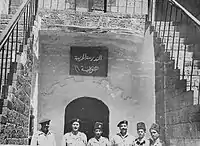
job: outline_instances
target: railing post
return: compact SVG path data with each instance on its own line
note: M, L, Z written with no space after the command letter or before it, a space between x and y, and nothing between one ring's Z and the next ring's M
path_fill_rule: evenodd
M166 51L168 51L168 48L169 38L171 30L170 31L171 26L171 22L172 12L172 8L173 8L171 4L170 3L171 8L170 6L170 11L169 18L170 16L168 23L169 21L168 29L167 40L166 47Z
M180 46L180 39L181 39L179 35L178 46L177 59L176 65L176 69L178 69L179 60L179 56ZM180 25L182 22L182 14L180 10L180 18L181 16L180 21Z
M191 68L190 81L190 91L192 88L192 79L193 75L191 74L193 74L194 62L194 57L192 57L192 64Z
M173 58L174 48L174 42L176 33L176 29L174 28L173 36L172 43L172 47L171 56L171 60ZM178 10L175 6L176 11L175 9L175 16L174 23L176 23L177 19Z
M3 47L1 49L2 52L1 57L1 64L0 77L0 91L2 94L2 87L3 83L2 85L3 80L3 76L4 64L4 55L5 49L5 45L3 45Z
M184 48L184 55L183 66L182 79L184 79L185 75L185 63L186 57L187 45L185 43ZM186 35L188 35L188 32L186 28L184 35L188 36ZM186 16L186 27L188 24L188 18ZM186 36L185 38L187 38ZM186 33L187 34L185 34L185 33Z
M104 13L108 12L107 11L107 0L104 0Z
M165 13L164 26L163 34L162 39L162 44L165 38L165 33L166 29L165 31L167 18L168 10L168 5L169 5L167 1L166 4L167 5L166 8Z
M161 12L159 13L161 13L160 18L159 22L160 20L159 29L159 37L160 35L161 30L162 18L163 13L164 15L163 11L164 13L163 9L164 5L164 0L160 0L159 1L160 4L161 2L162 1ZM158 19L159 19L159 18L158 17Z

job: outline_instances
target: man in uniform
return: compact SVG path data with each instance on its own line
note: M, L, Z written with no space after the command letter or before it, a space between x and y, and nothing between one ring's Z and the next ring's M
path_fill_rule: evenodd
M149 131L150 131L151 136L152 138L150 142L150 146L164 146L164 144L160 139L160 126L157 124L153 123Z
M86 146L87 144L87 138L85 134L79 131L80 125L80 119L72 119L70 122L70 123L72 126L72 131L67 133L63 136L62 145L63 146Z
M109 141L108 139L102 136L103 130L103 123L99 122L96 122L94 126L94 131L95 137L91 138L88 142L88 146L110 146Z
M135 139L135 146L150 146L150 140L145 137L146 133L146 127L144 122L141 122L137 123L137 128L138 138Z
M119 127L120 131L120 132L116 134L116 135L111 138L111 146L134 146L135 139L132 135L128 134L128 121L124 120L120 122L119 122L117 126Z
M56 146L55 137L53 133L49 131L49 125L51 120L47 119L44 119L40 121L39 124L41 124L41 129L35 133L33 135L31 142L31 146Z

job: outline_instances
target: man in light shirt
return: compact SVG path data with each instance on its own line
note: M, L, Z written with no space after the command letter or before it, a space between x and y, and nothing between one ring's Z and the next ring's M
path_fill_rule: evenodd
M137 128L138 138L135 139L135 146L150 146L150 140L146 138L145 134L146 136L146 127L144 122L138 122L137 124Z
M119 122L117 126L119 127L120 131L120 132L116 134L116 135L111 138L111 146L134 146L135 139L134 136L133 136L129 134L128 133L128 121L124 120L120 122Z
M49 131L49 125L51 120L47 119L44 119L40 121L39 124L41 124L41 129L39 130L35 133L33 135L31 142L31 146L56 146L55 137L53 133Z
M63 136L62 145L63 146L86 146L87 144L87 139L86 135L82 132L79 131L80 125L80 119L72 119L70 122L72 126L72 131L67 133Z
M95 136L89 140L87 146L110 146L109 140L107 138L102 136L103 130L103 123L100 122L96 122L94 126L94 132Z
M150 142L150 146L164 146L165 144L160 138L160 126L158 124L154 123L153 123L149 131L150 131L151 135L152 138Z

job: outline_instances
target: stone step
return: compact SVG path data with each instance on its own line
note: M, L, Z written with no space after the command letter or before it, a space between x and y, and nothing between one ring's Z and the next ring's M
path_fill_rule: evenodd
M0 25L3 24L8 24L11 20L12 19L1 18L0 21ZM24 25L24 19L20 19L18 23L20 25ZM26 22L25 21L25 23L26 23Z
M12 19L13 15L14 14L1 14L0 17L2 19Z
M5 30L8 25L9 24L0 24L0 29L1 31ZM23 26L24 28L23 23L22 25L18 25L18 30L23 30Z
M16 40L18 44L21 44L23 41L23 37L19 36L21 37L13 37L13 43L16 43ZM12 42L11 38L9 42L11 43Z
M178 80L175 85L175 88L179 90L186 91L187 85L187 80L185 79L181 79L183 80Z
M10 8L10 14L15 14L19 8L19 6L15 6L11 5Z

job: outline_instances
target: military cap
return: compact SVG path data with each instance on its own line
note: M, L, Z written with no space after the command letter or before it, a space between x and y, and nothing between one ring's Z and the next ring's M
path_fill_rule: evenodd
M154 130L158 132L159 134L160 132L160 126L158 124L154 123L150 126L152 127L148 130Z
M124 121L120 121L117 125L117 127L120 127L121 124L124 124L128 125L128 121L126 120L122 120Z
M47 123L51 121L50 119L45 119L47 118L43 119L38 123L40 124Z
M102 131L103 127L103 123L99 122L96 122L94 126L94 129L101 129Z
M144 122L138 122L137 125L137 130L142 129L145 131L146 131L146 127Z
M69 123L72 124L75 122L78 122L80 125L81 121L81 120L77 118L75 118L71 120L70 119Z

